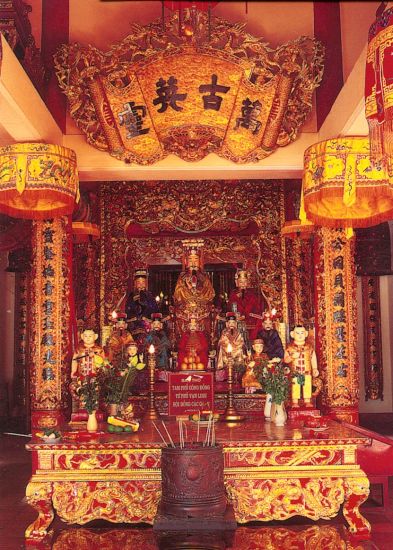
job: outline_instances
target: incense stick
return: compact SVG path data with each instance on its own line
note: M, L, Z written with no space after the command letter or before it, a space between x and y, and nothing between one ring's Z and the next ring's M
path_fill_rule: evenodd
M200 424L200 420L201 414L199 409L198 413L198 417L197 432L197 443L199 442L199 438Z
M159 434L161 438L165 444L167 447L168 445L168 444L164 438L162 434L154 422L153 420L152 423L155 428Z
M163 420L162 423L162 424L168 436L170 442L172 446L172 447L176 447L175 446L167 428Z
M210 427L210 416L207 424L207 428L206 432L205 439L203 446L207 446L209 445Z

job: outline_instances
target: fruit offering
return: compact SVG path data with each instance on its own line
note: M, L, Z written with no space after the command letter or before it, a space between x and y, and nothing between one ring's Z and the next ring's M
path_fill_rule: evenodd
M204 364L202 363L199 354L198 356L195 350L190 350L188 356L184 357L183 361L181 365L181 370L204 370L205 368Z
M109 416L107 420L108 426L107 428L110 433L133 432L137 432L139 428L139 422L136 420L125 421L125 420L112 416Z
M53 440L57 440L61 438L61 433L57 430L54 428L46 428L41 432L36 432L36 436L42 439L51 441Z

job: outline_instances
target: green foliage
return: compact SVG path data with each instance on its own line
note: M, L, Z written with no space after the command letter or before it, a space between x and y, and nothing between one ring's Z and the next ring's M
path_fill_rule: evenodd
M99 382L103 399L106 404L120 404L121 400L121 394L123 383L123 377L118 369L111 365L106 365L101 371L99 377Z
M77 395L79 396L84 407L89 414L98 409L99 393L99 387L98 382L96 377L88 377L80 382L80 383L76 390Z
M130 366L124 361L121 365L120 369L112 365L108 365L100 371L99 382L101 389L101 391L105 404L117 404L119 405L127 402L129 389L134 381L137 371L136 367Z

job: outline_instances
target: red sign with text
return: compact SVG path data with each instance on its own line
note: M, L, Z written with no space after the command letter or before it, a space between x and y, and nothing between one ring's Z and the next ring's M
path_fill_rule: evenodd
M182 372L169 374L168 391L169 410L168 412L170 416L178 416L187 415L204 411L212 411L214 398L213 377L213 373L200 372Z

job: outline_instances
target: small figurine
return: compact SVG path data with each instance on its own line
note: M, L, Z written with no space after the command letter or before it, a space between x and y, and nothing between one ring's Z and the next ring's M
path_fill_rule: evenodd
M229 344L232 346L231 357L233 361L234 372L237 376L244 367L244 357L245 345L243 337L237 326L236 314L232 312L227 312L226 317L226 328L223 329L218 344L218 354L216 376L216 381L225 381L228 376L227 370L229 357L227 349Z
M245 393L248 394L255 393L256 390L262 388L261 384L258 381L254 371L255 361L251 359L247 361L246 370L242 378L242 386L245 390Z
M135 341L131 341L128 345L126 349L127 356L125 361L122 366L123 367L120 372L123 377L124 375L124 380L121 393L121 402L123 403L127 401L130 387L135 384L138 390L140 390L147 386L146 374L147 368L144 372L145 366L142 354L138 353L138 347Z
M81 341L74 352L71 365L71 379L70 390L75 401L79 402L80 400L78 395L76 392L78 385L82 384L87 378L95 378L100 370L104 365L106 361L104 350L96 343L99 335L90 329L85 329L81 334Z
M71 378L79 378L84 379L84 378L96 376L98 370L103 363L105 358L104 350L98 345L96 343L99 335L93 331L95 330L85 329L81 334L81 341L74 352L71 365Z
M299 401L302 397L306 407L312 407L312 379L319 376L315 351L311 345L306 342L308 332L303 325L297 325L290 333L293 342L287 346L285 351L284 362L290 366L293 375L292 386L292 407L299 407Z
M189 323L188 331L183 333L178 345L178 363L180 367L180 370L202 370L206 369L208 361L208 339L205 333L199 329L197 320L195 317L191 317Z
M260 376L264 376L269 368L271 367L272 361L269 357L264 350L264 341L261 339L255 339L252 346L253 350L252 358L255 364L254 370L256 370ZM272 402L272 394L266 393L264 412L265 420L270 421L270 417Z
M171 347L171 343L163 327L163 319L161 313L153 313L151 316L151 327L146 339L146 348L153 344L155 349L156 359L156 371L158 380L167 381L167 371L169 363L169 354Z
M123 362L126 357L126 348L133 341L133 337L127 329L126 314L122 313L118 313L114 319L114 325L109 339L105 347L108 359L116 368L120 369Z

